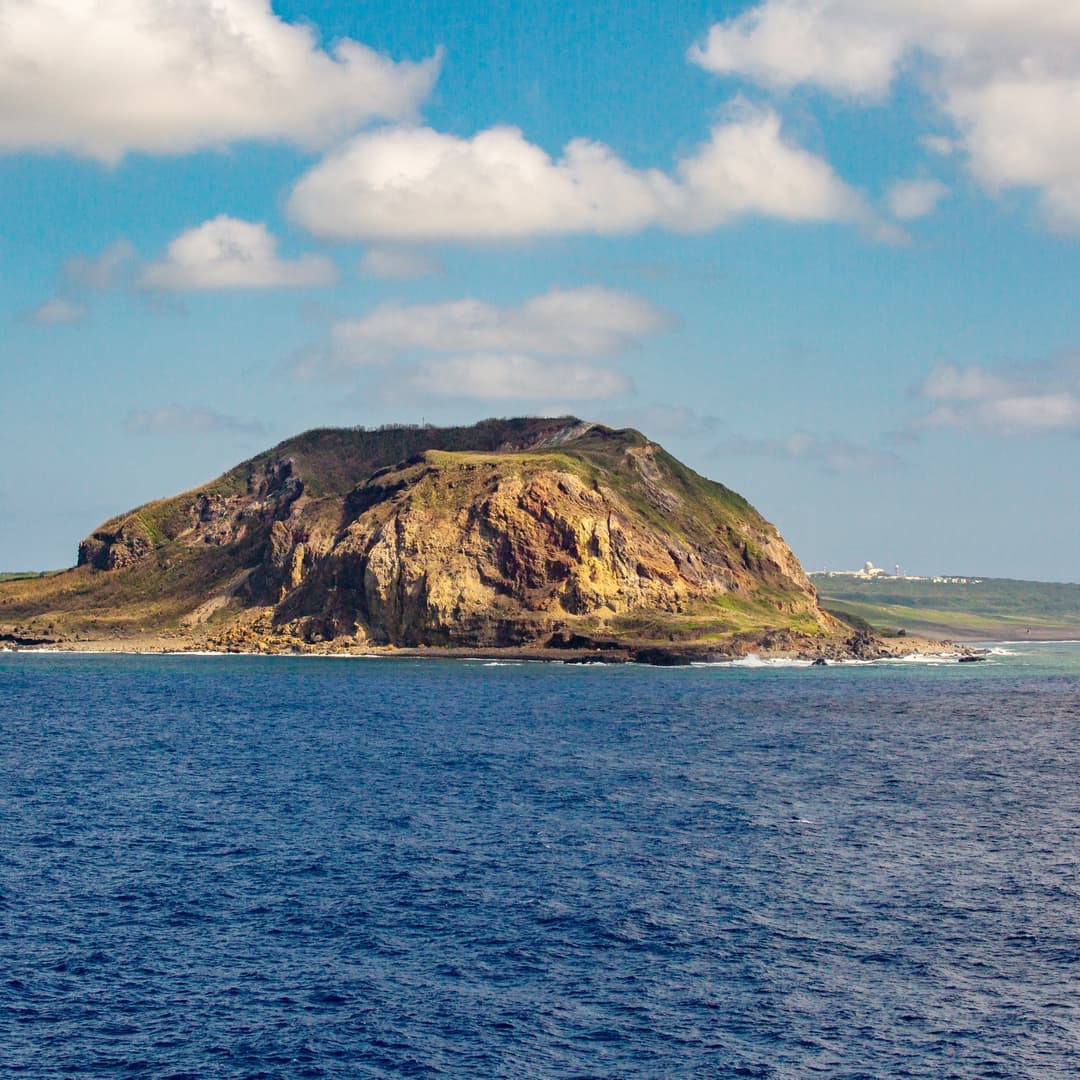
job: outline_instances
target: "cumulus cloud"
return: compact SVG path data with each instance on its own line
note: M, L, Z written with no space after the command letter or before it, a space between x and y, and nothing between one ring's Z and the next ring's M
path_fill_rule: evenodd
M224 433L257 435L265 432L265 426L259 421L246 421L203 407L185 408L174 404L149 410L136 410L129 413L125 422L126 431L137 434L164 435L210 434Z
M476 354L443 359L430 359L419 363L409 378L410 386L422 392L441 396L474 398L491 401L517 400L550 401L555 396L561 400L576 401L603 399L619 396L631 390L630 380L620 373L582 361L554 361L527 355Z
M252 223L221 215L179 235L169 245L164 258L147 266L139 281L146 288L183 291L314 286L328 284L336 280L336 270L332 261L324 256L309 254L291 260L278 257L276 239L263 223Z
M653 226L702 232L754 214L795 222L857 222L873 230L875 222L860 196L837 177L827 162L784 136L777 113L738 102L727 121L713 128L710 139L677 163L672 175L657 169L634 169L603 144L583 139L572 140L556 161L514 127L494 127L465 139L421 127L395 127L358 135L312 168L295 186L288 203L291 216L319 237L403 242L496 240L573 233L627 234Z
M839 94L867 97L880 97L889 87L907 43L879 9L889 5L848 0L769 0L709 29L704 41L693 45L688 52L688 60L716 74L740 74L767 85L784 88L800 83L815 83ZM897 0L896 6L913 6L905 0Z
M429 92L441 65L439 55L419 63L396 63L350 38L338 41L329 52L321 49L310 26L285 22L273 13L270 0L187 0L178 4L155 0L0 0L0 150L64 150L113 163L131 150L170 155L247 139L285 140L305 145L323 145L374 118L409 118Z
M82 322L87 316L87 308L80 302L61 296L49 298L26 316L29 321L41 325L70 325Z
M1080 367L1072 357L1055 361L1012 367L995 372L974 364L965 368L946 363L939 364L930 373L920 390L920 397L936 404L915 422L916 427L930 429L952 428L1008 435L1030 435L1058 431L1080 431Z
M636 347L643 336L662 330L670 324L669 316L641 297L593 286L574 289L555 289L515 305L501 306L470 298L429 305L383 304L356 319L340 320L332 325L326 347L306 349L293 360L293 372L300 377L335 376L360 369L391 367L386 381L425 394L499 401L569 402L614 397L632 390L631 381L620 372L591 362L597 358Z
M443 270L438 260L418 252L396 248L371 248L363 254L359 264L361 272L368 276L388 280L413 280L437 274Z
M803 431L797 431L783 438L768 439L734 438L721 445L718 452L764 457L779 461L802 462L816 465L825 472L836 473L858 471L873 471L898 467L903 462L895 453L840 438L825 438Z
M1050 223L1062 229L1080 229L1080 126L1074 122L1080 108L1080 5L1053 0L839 0L767 0L711 28L704 40L690 50L689 59L714 73L744 76L776 89L812 83L836 94L856 99L881 99L904 71L914 71L953 125L971 171L991 191L1017 186L1037 189ZM930 146L936 153L949 148L939 134Z
M125 273L136 259L135 249L128 240L120 239L109 245L97 256L76 255L67 260L63 270L65 278L71 283L89 289L102 290L111 288L118 284Z
M926 216L932 212L948 192L948 188L941 182L931 179L914 179L894 182L886 192L886 203L891 214L901 220L912 220Z
M615 352L633 344L640 336L663 329L670 322L665 314L643 298L594 286L568 290L553 290L515 306L501 307L474 298L429 305L388 304L377 307L361 318L337 322L332 329L335 357L342 363L361 365L381 363L416 350L458 353L472 352L555 356L594 357Z

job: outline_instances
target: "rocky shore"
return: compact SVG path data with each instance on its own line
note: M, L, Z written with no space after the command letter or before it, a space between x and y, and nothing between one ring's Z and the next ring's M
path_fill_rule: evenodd
M571 639L557 644L498 647L424 646L400 647L345 640L317 643L261 637L252 633L194 637L180 633L63 637L42 637L0 632L0 649L7 651L49 651L130 654L220 654L300 656L355 656L424 659L494 659L565 663L642 664L662 667L731 661L753 656L768 659L787 659L818 663L896 659L916 655L962 658L978 656L978 650L949 641L907 637L885 638L859 631L846 639L821 640L785 633L747 634L720 645L630 644L613 639Z

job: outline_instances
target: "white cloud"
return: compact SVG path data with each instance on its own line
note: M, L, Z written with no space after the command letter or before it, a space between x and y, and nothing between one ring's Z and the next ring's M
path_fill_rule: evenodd
M975 365L964 368L949 364L937 364L924 383L919 394L926 400L940 403L915 421L915 427L979 430L1006 435L1028 435L1057 431L1080 431L1080 368L1069 358L1038 364L1016 365L997 372Z
M330 238L406 242L433 241L479 241L574 233L626 234L654 226L701 232L755 214L796 222L855 221L873 230L875 224L861 197L836 176L826 161L784 137L777 113L736 102L727 121L713 128L710 139L677 163L673 174L631 167L605 145L583 139L572 140L557 161L528 141L516 127L495 127L463 139L426 128L398 127L360 134L318 164L299 180L288 202L291 215L316 235Z
M886 203L891 214L900 220L912 220L926 216L934 211L938 204L948 193L948 188L941 182L931 179L912 179L892 183L886 194Z
M420 63L397 63L348 38L323 52L309 26L284 22L272 12L270 0L93 0L0 0L0 150L65 150L113 163L130 151L175 154L247 139L287 140L305 145L323 145L374 118L399 119L410 117L429 92L440 67L439 55Z
M937 134L926 134L919 138L920 144L931 153L940 157L948 157L955 153L957 149L956 141L948 136Z
M947 363L939 363L933 369L920 390L921 397L934 400L969 401L1000 397L1009 392L1009 383L1002 377L995 375L976 365L963 368Z
M1080 4L1056 0L807 0L766 0L737 17L711 27L704 41L690 50L690 60L717 74L745 76L765 85L781 88L810 83L852 98L881 98L902 73L913 70L954 127L972 173L991 191L1015 186L1036 188L1051 224L1063 229L1080 229L1080 126L1074 121L1080 110ZM936 153L948 148L940 134L929 147Z
M373 248L366 251L362 257L359 264L361 272L369 276L389 280L413 280L440 273L442 268L438 260L421 253L397 248Z
M347 372L393 365L385 376L386 388L395 386L426 394L496 401L567 402L611 398L631 391L632 383L622 372L593 364L592 360L636 347L642 337L670 326L670 317L642 298L593 285L575 289L555 289L512 306L500 306L471 298L429 305L383 304L356 319L342 320L332 325L328 345L306 349L293 358L291 366L296 377L344 377Z
M623 374L582 361L554 361L527 355L481 354L426 360L418 365L409 378L410 385L418 391L441 396L474 398L490 401L521 400L550 401L554 398L569 401L595 400L616 397L631 390L631 383Z
M826 472L871 471L898 467L903 462L895 453L841 438L825 438L803 431L797 431L785 437L772 439L734 438L719 446L719 452L770 458L774 460L814 464Z
M48 299L26 316L30 321L42 325L72 325L83 321L87 315L87 309L82 303L60 296Z
M246 434L262 434L265 429L263 423L256 421L246 421L203 407L186 408L175 405L171 405L148 410L136 410L128 414L125 423L126 430L133 433L174 435L223 433Z
M72 282L86 288L102 290L110 288L117 284L127 268L133 263L136 257L135 249L128 241L121 239L108 246L101 254L95 257L80 255L73 256L64 264L64 276Z
M678 210L673 219L687 229L709 228L746 215L763 215L791 221L856 221L867 216L858 194L838 179L826 161L782 137L779 116L771 110L743 110L732 122L713 128L711 139L678 165L685 205Z
M1012 435L1028 435L1055 431L1080 429L1080 395L1064 392L1055 394L1028 395L1024 394L998 399L969 403L962 407L951 405L937 407L917 421L916 426L924 428L951 428L986 431L997 434Z
M170 243L164 258L147 266L139 281L144 287L176 291L314 286L331 283L337 278L333 261L323 256L308 254L291 260L280 258L277 253L277 241L264 224L247 222L221 215L181 234Z
M905 43L886 20L874 17L877 4L846 0L769 0L724 23L712 25L704 41L689 48L688 59L716 74L742 74L768 86L787 87L802 82L814 82L838 93L860 96L879 96L888 89Z
M1080 231L1080 126L1075 121L1080 112L1080 32L1071 41L1075 68L1067 74L1002 73L977 84L952 86L946 92L947 107L963 132L972 172L987 188L1028 187L1040 190L1042 208L1051 226L1063 232Z
M521 353L548 356L592 357L616 352L633 344L638 337L667 327L669 318L649 302L638 297L599 287L585 287L571 290L554 290L513 307L501 307L472 298L431 305L382 304L361 318L337 322L332 329L334 355L339 363L362 365L382 363L415 350L442 352Z

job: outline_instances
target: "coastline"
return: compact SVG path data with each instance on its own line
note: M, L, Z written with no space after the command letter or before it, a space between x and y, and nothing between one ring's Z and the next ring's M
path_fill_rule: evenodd
M555 648L540 646L426 646L402 647L328 642L301 647L260 642L253 648L160 635L45 640L14 642L5 634L0 641L0 652L125 655L222 656L232 655L343 658L528 662L617 665L630 663L662 667L733 663L753 657L763 661L823 662L827 664L881 660L900 660L911 657L949 659L980 655L981 650L966 644L921 638L859 640L855 648L848 649L831 642L827 648L792 647L792 643L742 640L721 646L665 645L605 642L592 648Z

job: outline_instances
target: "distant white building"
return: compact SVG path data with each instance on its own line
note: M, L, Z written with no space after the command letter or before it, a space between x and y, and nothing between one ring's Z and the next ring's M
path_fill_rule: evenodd
M861 569L855 570L829 570L823 568L820 572L821 576L832 578L849 578L866 581L886 578L890 580L917 581L924 581L936 584L981 584L984 579L953 576L935 576L931 577L908 575L903 575L900 571L900 565L896 566L895 573L891 574L883 568L875 566L868 560Z
M824 570L822 572L825 576L832 577L850 577L862 580L869 580L887 576L887 571L882 568L874 566L871 561L867 561L861 569L855 570L836 570L832 571Z

